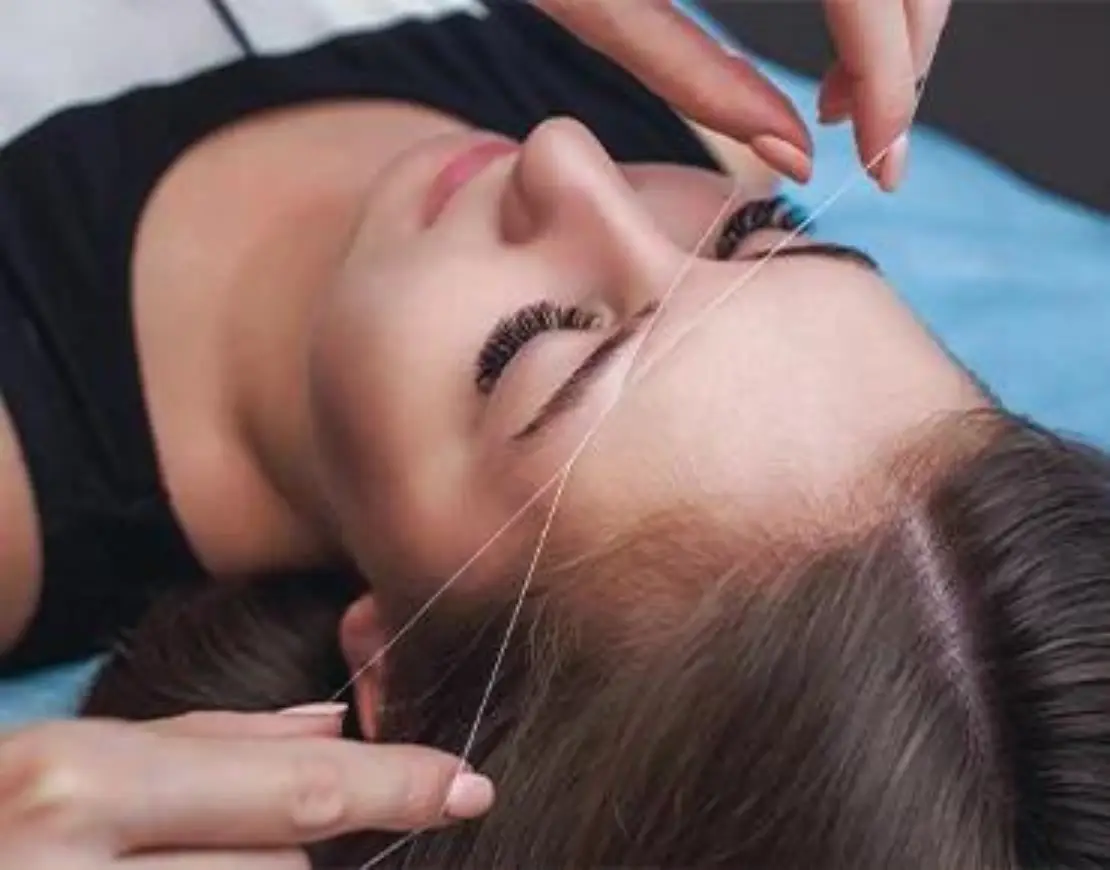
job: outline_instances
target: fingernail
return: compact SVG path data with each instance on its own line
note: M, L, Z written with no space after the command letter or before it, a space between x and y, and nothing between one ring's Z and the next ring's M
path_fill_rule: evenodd
M818 122L823 125L834 125L842 122L849 117L851 110L851 103L847 101L841 101L819 109L818 118Z
M808 181L812 168L810 158L802 150L780 138L770 135L756 136L749 145L759 157L793 179L800 182Z
M901 181L904 172L908 150L908 134L902 133L888 151L881 164L878 179L881 188L888 193L894 191Z
M494 788L492 782L486 777L470 772L456 776L449 790L445 807L445 813L450 819L463 820L476 818L486 813L492 805L494 798Z
M346 715L349 705L345 703L333 703L327 702L302 705L289 708L279 711L279 715L284 715L318 717L333 717L338 718Z
M851 113L853 103L850 96L842 95L838 98L827 98L823 91L818 102L818 121L822 124L834 124L846 119Z

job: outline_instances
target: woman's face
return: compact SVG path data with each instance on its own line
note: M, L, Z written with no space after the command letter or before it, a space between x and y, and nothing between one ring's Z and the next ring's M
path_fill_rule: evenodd
M383 595L395 584L420 597L465 568L468 585L527 561L556 497L560 502L548 540L600 533L648 510L720 495L755 519L768 516L791 493L818 499L838 493L890 442L939 413L983 404L985 399L873 269L856 257L800 238L765 264L760 256L788 236L782 229L760 228L769 209L747 208L735 250L720 260L709 232L735 188L725 176L677 166L615 164L585 128L570 120L542 124L520 147L505 142L477 174L446 174L465 183L444 185L443 168L488 136L467 133L423 144L390 166L374 192L335 288L325 296L312 342L311 383L323 468L346 542ZM573 459L573 470L563 486L559 472Z

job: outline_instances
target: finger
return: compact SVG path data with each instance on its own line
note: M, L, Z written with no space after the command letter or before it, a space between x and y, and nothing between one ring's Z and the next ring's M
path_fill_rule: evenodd
M166 737L114 762L127 768L116 773L111 793L103 796L103 806L111 808L119 854L150 848L186 847L242 847L271 848L312 842L359 830L403 831L447 824L454 819L469 818L485 813L492 799L492 786L485 779L466 774L456 778L461 762L453 756L423 747L374 745L342 740L311 739L282 741L228 740Z
M882 156L908 127L915 104L914 72L905 12L902 4L891 0L825 0L830 31L836 45L838 60L851 80L857 145L861 160L870 173L886 187L892 187L897 180L896 154Z
M665 0L638 0L631 2L564 0L536 0L540 7L581 39L614 60L682 114L703 125L751 145L774 168L798 180L807 180L811 170L811 140L802 120L788 98L747 61L725 49Z
M950 10L951 0L904 0L907 16L907 28L909 33L915 81L919 83L929 70ZM823 78L819 91L818 104L818 114L820 122L826 124L839 123L851 115L853 107L852 80L843 66L835 61Z
M914 69L915 79L919 79L926 74L932 63L951 7L951 0L903 0L904 4Z
M818 121L823 124L833 124L841 122L851 115L853 108L853 83L843 66L836 62L827 71L820 86L818 98Z
M339 735L347 708L346 704L316 704L275 713L244 713L219 711L190 713L175 717L144 723L144 727L159 734L200 737L242 737L273 738L318 736L323 737Z
M215 851L179 852L164 854L153 853L121 859L113 866L125 870L310 870L310 863L306 854L301 850L256 851L241 850L237 851Z

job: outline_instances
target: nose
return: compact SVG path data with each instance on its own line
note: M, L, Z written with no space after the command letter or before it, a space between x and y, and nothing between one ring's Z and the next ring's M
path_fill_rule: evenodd
M642 307L653 290L654 278L673 258L673 244L660 232L622 171L588 129L573 119L560 118L543 122L525 139L502 205L503 232L508 242L552 248L564 269L604 271L602 285L613 295L608 301L619 309Z

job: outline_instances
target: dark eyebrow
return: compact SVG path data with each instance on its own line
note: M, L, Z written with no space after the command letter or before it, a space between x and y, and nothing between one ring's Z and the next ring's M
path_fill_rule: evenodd
M658 309L657 300L645 307L601 343L572 373L556 390L527 425L512 436L514 442L526 441L551 423L556 418L572 410L582 402L589 388L605 370L607 364L637 333L644 320ZM857 248L835 243L815 242L782 248L775 252L772 259L806 256L817 257L855 264L877 274L882 273L873 258ZM734 262L758 262L772 252L768 250L739 257Z
M555 418L571 410L581 402L590 386L605 369L607 363L635 336L646 319L658 310L658 301L652 301L624 323L591 352L587 357L556 390L527 425L511 437L513 441L524 441L544 428Z
M772 260L779 260L794 257L809 256L850 263L860 266L878 275L883 273L874 258L861 250L851 246L829 242L807 242L807 243L781 248L773 253ZM750 262L763 260L773 251L769 249L745 255L734 260L736 262Z

